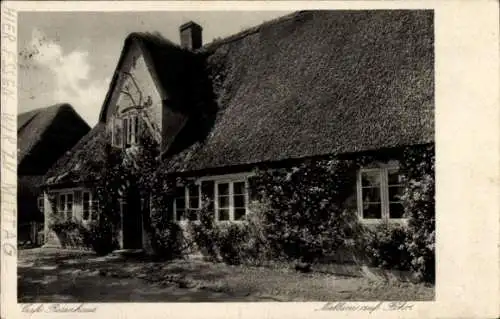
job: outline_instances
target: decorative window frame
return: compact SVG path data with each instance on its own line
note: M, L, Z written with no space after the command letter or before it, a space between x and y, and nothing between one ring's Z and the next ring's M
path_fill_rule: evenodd
M400 218L390 218L390 208L388 174L389 170L400 170L400 165L393 163L388 164L380 164L375 167L368 167L359 169L357 173L356 189L357 193L357 213L360 221L369 224L376 224L384 222L405 224L408 219L404 217ZM363 207L362 184L362 174L366 172L378 172L380 175L380 192L381 214L381 218L363 218Z
M202 192L201 183L209 181L214 182L213 185L213 200L214 218L217 223L225 223L229 222L234 223L240 223L245 219L234 220L234 213L235 209L234 204L234 183L244 182L245 208L245 217L249 212L250 201L249 190L249 184L248 179L255 174L252 172L248 172L244 173L240 173L220 175L204 176L199 178L194 181L194 185L198 185L198 207L202 208ZM225 183L229 184L228 197L229 195L229 220L219 220L218 185ZM189 185L185 185L184 188L185 213L190 210ZM177 209L176 198L174 198L173 205L173 220L177 222L186 223L189 219L177 220Z

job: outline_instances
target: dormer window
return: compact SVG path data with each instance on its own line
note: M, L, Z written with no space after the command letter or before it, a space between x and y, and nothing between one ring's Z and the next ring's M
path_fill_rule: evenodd
M139 115L135 112L131 112L114 118L113 122L114 122L112 135L113 145L116 147L128 147L137 144L139 141Z
M127 145L133 145L137 143L138 141L138 118L137 114L133 114L123 117L124 134L125 138L124 138L126 146Z

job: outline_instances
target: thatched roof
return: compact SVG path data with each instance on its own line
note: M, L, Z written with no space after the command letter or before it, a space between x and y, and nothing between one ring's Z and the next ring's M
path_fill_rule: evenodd
M106 128L104 123L99 123L87 134L71 149L54 164L47 173L45 177L47 184L59 184L90 181L98 179L103 169L106 158L106 150L108 139Z
M118 71L128 48L132 42L138 43L146 54L146 62L158 76L160 85L169 98L168 105L189 113L189 120L163 157L162 170L174 173L325 155L357 152L434 142L434 44L433 12L429 10L372 10L368 11L308 11L295 13L210 44L194 52L186 51L157 35L134 33L127 38L117 67ZM59 174L70 171L78 156L75 149L69 158L61 159L53 172ZM109 92L101 112L100 123L105 124ZM116 72L110 87L117 79ZM88 156L88 151L80 151Z
M153 78L158 81L158 86L161 92L168 96L168 103L171 108L187 113L191 111L190 107L197 104L198 97L192 94L198 80L195 74L201 70L203 72L203 60L194 54L194 53L180 47L157 33L137 32L133 32L125 39L123 49L116 68L101 110L99 121L105 122L110 99L129 49L134 44L138 45L144 55L145 60L149 68L154 74Z
M24 113L18 114L18 175L41 175L45 174L52 164L91 129L88 125L75 111L69 104L58 104L46 108L42 108Z
M433 11L376 11L327 11L299 12L265 24L205 47L203 51L208 55L207 62L217 97L218 111L215 122L207 138L168 158L163 168L172 172L187 171L330 154L346 153L434 142L434 48Z

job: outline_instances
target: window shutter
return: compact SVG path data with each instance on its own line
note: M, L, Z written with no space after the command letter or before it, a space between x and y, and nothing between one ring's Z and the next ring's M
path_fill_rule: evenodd
M118 118L114 118L113 123L114 127L113 128L113 145L117 147L122 147L123 137L123 123L122 119Z
M129 124L128 126L129 121L128 118L124 118L123 121L123 144L125 145L129 144L128 136L129 132Z
M139 142L139 131L140 133L139 126L139 117L140 116L136 115L134 117L134 141L135 143Z

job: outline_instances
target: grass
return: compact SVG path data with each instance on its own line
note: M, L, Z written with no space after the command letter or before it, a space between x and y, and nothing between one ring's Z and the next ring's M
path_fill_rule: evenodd
M169 262L161 262L128 258L122 259L97 257L94 253L36 249L19 252L18 274L20 301L29 302L43 301L48 302L67 301L90 302L95 301L209 301L213 302L222 301L421 301L434 299L434 287L391 280L374 280L362 277L340 276L327 273L300 273L286 266L262 267L232 266L221 263L212 263L199 260L177 260Z
M299 273L287 267L278 268L241 266L231 266L220 263L212 263L199 260L177 260L172 262L160 264L145 264L140 271L141 277L150 282L169 284L175 284L182 288L201 289L225 293L235 296L257 296L282 301L338 301L342 300L357 301L371 301L375 300L392 301L401 301L434 300L434 287L423 284L416 284L394 280L375 280L359 277L336 276L332 274L318 273Z

